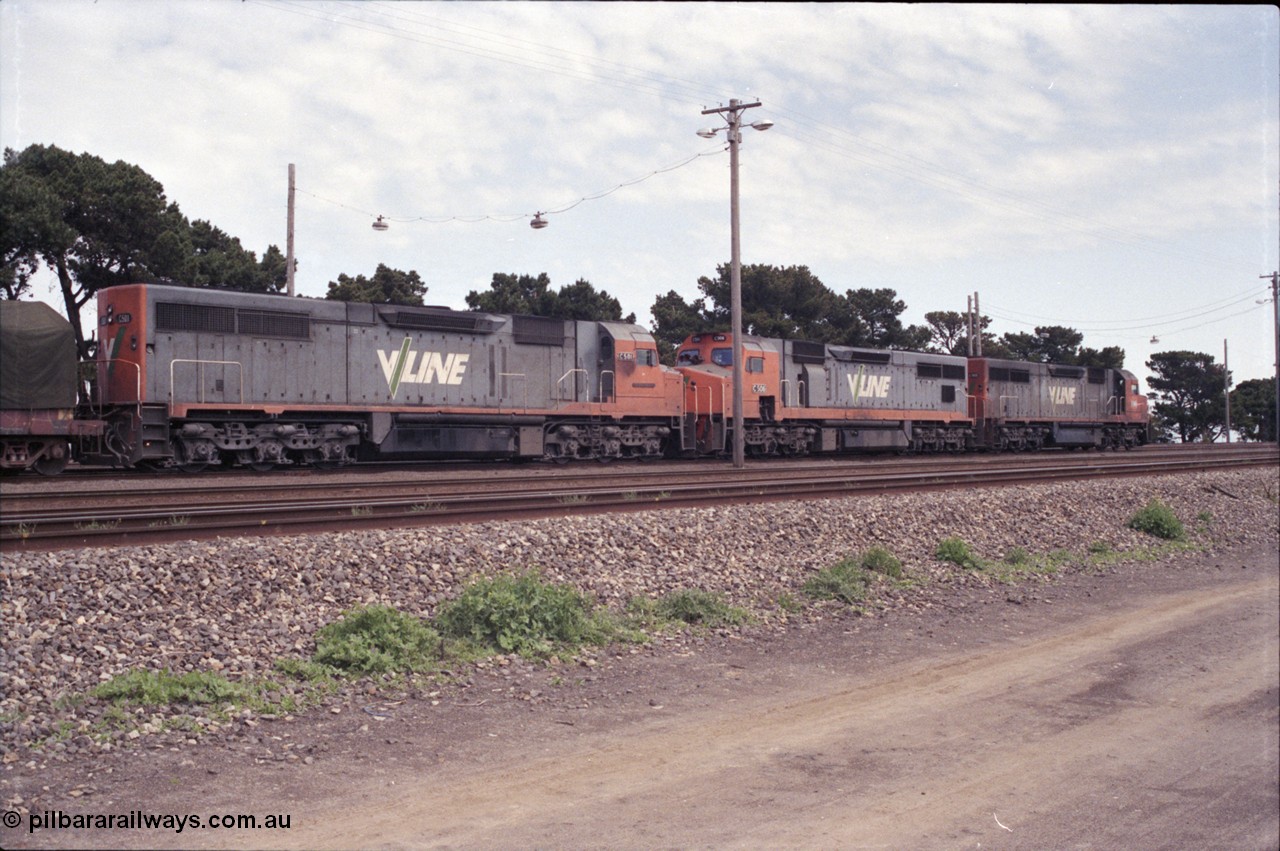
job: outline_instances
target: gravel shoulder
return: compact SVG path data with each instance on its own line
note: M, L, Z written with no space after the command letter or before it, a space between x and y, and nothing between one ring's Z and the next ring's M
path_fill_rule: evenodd
M970 834L953 823L934 823L936 847L969 847L988 838L1016 848L1029 835L1067 841L1061 812L1086 813L1128 794L1135 776L1160 774L1169 790L1106 812L1131 825L1145 806L1168 811L1193 791L1205 812L1248 827L1237 847L1274 847L1277 699L1276 627L1277 471L1268 469L1107 482L499 524L449 534L421 530L3 558L4 759L0 795L21 818L47 812L295 813L288 833L26 832L2 831L4 847L306 846L683 845L836 845L893 840L893 824L925 825L920 807L899 806L909 790L945 801L987 776L1026 817L1017 838L992 822ZM283 653L305 654L312 630L354 603L378 601L426 615L472 573L531 565L611 602L682 586L720 591L757 614L756 624L739 630L666 634L641 647L610 648L555 665L506 657L472 668L445 684L350 688L310 712L281 717L237 716L194 735L141 718L137 737L49 736L62 723L89 730L99 709L58 700L120 670L142 665L252 673ZM779 605L812 571L877 543L901 556L914 583L888 588L868 607ZM1009 583L934 561L931 550L944 536L962 537L988 559L1019 546L1037 554L1060 548L1078 556L1056 572ZM1168 502L1193 531L1194 549L1150 560L1151 540L1123 527L1125 519L1154 495ZM1113 798L1067 794L1062 811L1052 805L1056 772L1083 773L1114 790ZM1186 729L1184 751L1211 771L1191 786L1162 752L1169 729ZM842 828L852 811L877 830L855 835ZM1102 746L1108 717L1130 743ZM1148 832L1129 845L1161 848L1158 832ZM1127 555L1090 560L1090 543ZM748 746L776 735L779 750L760 753ZM1138 612L1152 627L1126 633ZM843 708L857 697L867 717ZM1132 661L1141 676L1116 674Z

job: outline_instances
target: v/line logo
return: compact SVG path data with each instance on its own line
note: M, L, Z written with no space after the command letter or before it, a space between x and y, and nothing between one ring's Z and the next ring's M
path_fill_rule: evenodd
M394 398L401 384L430 384L461 385L470 354L444 353L427 351L420 353L410 348L412 340L406 335L398 351L389 352L379 349L377 353L392 398Z
M1077 387L1049 386L1048 391L1051 401L1055 405L1075 405Z
M859 366L856 375L851 373L847 375L848 385L855 404L863 397L884 399L888 397L890 385L891 375L871 375L865 374L865 367Z

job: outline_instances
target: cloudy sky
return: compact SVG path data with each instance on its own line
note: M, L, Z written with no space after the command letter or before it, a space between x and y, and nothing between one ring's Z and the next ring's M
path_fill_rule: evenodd
M1189 349L1221 356L1226 338L1236 381L1273 375L1274 341L1268 275L1278 268L1280 167L1279 12L1272 6L1150 6L374 2L83 0L3 0L0 4L0 143L17 151L35 142L139 165L156 179L189 218L210 220L255 252L286 244L287 164L297 164L297 292L321 297L339 273L372 275L378 263L418 272L429 285L428 302L462 308L468 291L486 288L494 272L548 273L557 287L585 277L647 323L654 298L671 290L697 298L696 280L729 259L729 158L722 138L700 139L694 131L719 123L702 109L760 100L746 120L775 122L768 132L745 131L741 153L743 263L807 266L833 290L890 287L908 304L908 322L939 309L961 310L976 290L997 334L1056 323L1079 328L1090 346L1122 345L1135 372L1153 351ZM551 223L539 231L528 226L537 211ZM370 228L378 214L392 223L384 233Z

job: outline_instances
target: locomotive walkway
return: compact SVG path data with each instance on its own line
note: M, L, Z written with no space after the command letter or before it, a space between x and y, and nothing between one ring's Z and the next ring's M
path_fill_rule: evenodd
M1154 446L1123 453L1044 452L1025 455L815 459L753 462L740 471L721 463L539 466L435 465L406 470L279 471L265 476L239 473L160 479L99 473L50 483L36 479L8 481L0 495L0 550L10 551L141 544L220 537L432 525L749 502L840 497L951 488L1016 484L1280 464L1276 444L1230 445Z

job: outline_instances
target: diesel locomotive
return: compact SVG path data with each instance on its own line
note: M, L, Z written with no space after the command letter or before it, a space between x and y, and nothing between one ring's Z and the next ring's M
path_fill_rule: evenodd
M93 365L77 374L73 352L47 350L39 360L59 363L56 398L35 397L45 379L30 375L13 396L6 368L3 407L3 468L58 472L67 458L122 467L176 467L192 472L218 464L263 469L300 465L325 466L372 460L461 458L563 461L722 456L732 447L733 342L726 333L695 334L678 347L675 368L660 365L654 337L638 325L322 300L136 283L98 293L98 353ZM1147 402L1129 371L872 349L744 336L744 442L750 455L764 457L866 451L932 452L1134 447L1147 441ZM20 334L8 318L15 303L6 303L5 351Z

